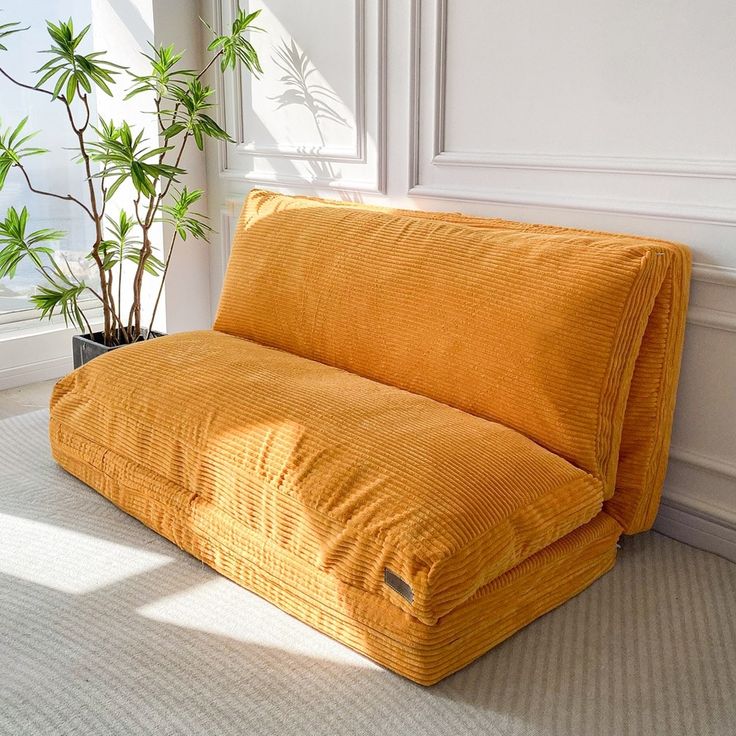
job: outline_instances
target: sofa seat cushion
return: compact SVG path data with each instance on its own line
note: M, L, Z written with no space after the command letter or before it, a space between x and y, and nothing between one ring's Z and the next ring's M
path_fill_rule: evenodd
M126 477L143 472L150 481L151 508L173 508L184 525L204 512L212 525L220 519L223 545L238 531L231 544L261 562L270 555L306 563L348 586L379 596L430 626L495 578L593 518L602 507L602 483L514 430L429 399L288 353L214 331L200 331L169 336L113 351L62 379L54 391L51 410L51 439L57 459L74 473L74 457L125 487ZM136 513L144 523L155 525L150 513ZM167 536L185 538L192 530L179 529Z

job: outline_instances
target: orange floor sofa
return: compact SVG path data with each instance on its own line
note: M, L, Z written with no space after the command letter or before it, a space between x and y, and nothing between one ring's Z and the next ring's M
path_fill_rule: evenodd
M303 621L417 683L432 684L470 662L528 623L578 593L613 566L619 535L645 531L654 521L665 470L683 335L690 266L687 248L658 240L476 218L456 214L397 211L254 190L242 209L214 329L173 335L113 351L61 379L51 400L50 433L54 457L62 466L130 514L209 565Z

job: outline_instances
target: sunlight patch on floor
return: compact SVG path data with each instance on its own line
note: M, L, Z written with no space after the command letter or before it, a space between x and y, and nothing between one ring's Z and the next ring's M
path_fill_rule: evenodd
M52 589L71 594L84 594L107 586L124 579L162 566L171 562L171 558L163 554L137 549L75 531L45 523L0 513L0 572Z
M140 615L155 621L220 636L242 642L251 643L340 664L348 664L353 667L380 669L376 664L295 619L266 601L224 578L219 577L149 603L136 610Z

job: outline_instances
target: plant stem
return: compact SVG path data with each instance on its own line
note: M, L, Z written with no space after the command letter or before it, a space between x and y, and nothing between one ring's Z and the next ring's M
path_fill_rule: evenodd
M122 251L119 258L118 271L118 292L117 309L117 313L120 313L122 308L122 288L123 266L123 262ZM121 325L122 328L122 322Z
M140 208L140 193L134 202L136 218L142 230L143 240L142 246L139 251L138 261L133 281L133 297L128 318L128 329L132 337L137 338L140 333L140 296L145 263L151 252L149 233L150 228L149 217L154 201L154 197L150 196L145 218L141 219Z
M108 298L111 309L113 315L117 312L115 302L113 296L113 288L114 278L112 270L107 272L108 292Z
M197 80L201 79L204 75L215 62L219 59L223 52L221 49L196 76Z
M173 182L171 177L156 197L150 197L147 208L145 219L141 221L136 201L136 215L143 231L143 245L141 249L133 284L133 301L128 319L129 330L132 328L136 337L140 334L141 324L141 305L140 300L143 276L145 272L145 265L152 251L149 236L149 232L162 201L168 192ZM184 135L178 152L174 166L178 167L184 152L186 145L191 134L188 130Z
M85 94L81 96L86 111L85 124L80 128L80 132L84 132L87 128L89 124L90 118L90 109L88 100L88 96L89 95Z
M102 216L98 210L97 196L93 181L90 157L86 149L84 138L84 130L89 121L89 107L85 94L81 95L87 111L87 119L81 128L76 125L71 107L67 99L63 100L70 124L78 139L78 145L85 169L91 210L96 232L91 254L98 269L103 300L104 332L105 345L112 341L112 322L115 311L112 304L107 275L99 254L99 246L103 239L103 234Z
M159 288L149 324L149 329L147 339L151 336L158 307L162 294L166 277L174 250L174 246L177 238L177 231L174 230L165 263L164 269L162 273Z
M132 336L136 339L140 336L141 330L141 300L142 282L145 271L144 266L152 252L152 248L149 233L151 225L149 224L144 226L143 231L143 245L141 249L133 282L133 300L129 314L128 327L129 331L132 330Z
M140 335L141 323L141 305L140 301L143 276L145 272L145 264L152 252L149 235L151 226L163 200L168 193L173 182L173 178L169 178L157 196L149 198L146 214L142 221L138 211L138 201L136 201L136 216L143 231L143 245L141 249L133 284L133 302L130 310L128 322L128 329L133 330L136 337ZM153 321L161 295L173 245L173 238L171 247L168 255L148 332L152 329ZM182 140L174 165L178 168L191 133L187 130ZM224 51L220 50L213 57L205 67L197 74L196 79L200 79L220 57ZM157 116L161 126L160 111L161 99L159 95L155 101ZM175 121L181 104L177 102L172 112L171 123ZM163 162L165 151L159 158L159 163Z
M1 74L14 84L20 87L27 89L31 91L39 92L47 95L53 98L53 93L49 91L42 88L20 82L7 73L4 69L0 68L0 74Z
M81 315L86 327L88 335L89 334L90 335L90 339L92 339L93 332L90 324L86 316L81 308L79 308L79 314ZM82 327L81 324L80 327Z
M74 196L69 194L65 195L61 195L47 191L38 189L34 187L26 170L22 163L19 162L14 165L19 168L25 179L29 189L33 192L40 195L51 197L62 200L74 202L84 209L88 216L94 221L94 215L86 205Z

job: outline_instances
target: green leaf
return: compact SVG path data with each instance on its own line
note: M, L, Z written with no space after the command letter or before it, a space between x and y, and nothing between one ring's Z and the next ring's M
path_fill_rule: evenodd
M98 139L87 142L87 149L91 159L102 164L101 171L93 175L96 179L101 177L114 181L107 191L106 199L110 199L125 181L130 180L137 191L146 196L155 196L159 180L163 179L176 181L179 174L183 173L183 169L159 162L158 159L170 150L170 146L156 146L152 148L146 148L142 130L135 135L128 124L124 122L118 126L113 122L102 121L100 127L93 127Z
M30 296L31 301L41 314L41 319L50 318L59 313L63 316L65 325L75 324L84 332L85 326L79 304L79 300L88 287L82 282L71 285L49 282L49 285L38 286L37 292Z
M124 99L128 99L143 92L152 92L158 99L170 98L172 88L184 82L187 78L195 75L194 70L177 68L183 56L183 52L177 52L173 45L156 47L149 42L152 54L143 53L149 64L150 69L149 73L141 75L131 75L134 83Z
M27 116L13 128L4 129L0 128L0 189L2 189L11 168L20 165L22 159L31 156L45 153L46 149L24 146L28 141L35 136L35 132L27 135L21 136L27 121Z
M170 116L173 122L168 126L164 126L164 137L168 139L185 130L194 137L195 143L201 151L204 147L204 138L208 137L220 140L232 141L230 137L207 112L214 107L213 99L214 91L210 86L204 84L198 79L194 78L190 80L185 87L175 87L172 91L177 104L176 111L162 111L160 117L165 118Z
M47 20L47 30L52 41L52 47L41 52L53 57L35 71L41 75L36 83L36 87L41 87L50 80L55 78L52 94L54 98L59 97L66 84L65 99L70 104L81 88L87 94L91 93L94 85L109 95L113 94L109 86L124 67L104 59L106 52L102 51L92 52L87 54L79 53L79 48L90 29L89 25L75 36L72 18L67 21L60 21L55 24Z
M233 142L233 140L226 131L221 128L218 123L206 114L202 114L198 116L198 123L204 133L212 138Z
M210 26L205 23L215 37L208 46L206 50L221 53L220 62L220 68L223 73L229 68L234 68L239 60L254 76L263 72L255 49L249 41L245 38L244 34L251 31L261 31L262 29L252 25L253 21L260 15L260 10L248 13L240 8L231 26L230 33L218 35Z
M50 229L42 229L30 233L26 233L29 215L26 206L19 212L13 207L9 207L4 220L0 221L0 278L13 278L18 265L25 259L31 260L42 273L45 261L54 253L53 249L41 244L62 239L65 235L61 231Z
M167 140L177 135L181 132L186 129L186 125L182 123L173 123L165 128L162 132L163 137Z
M113 183L109 188L107 192L108 199L112 199L112 198L121 185L128 179L127 175L121 174Z
M77 80L75 75L71 74L68 79L66 89L66 97L67 101L71 103L73 100L76 92L77 86Z
M162 206L162 216L160 221L167 223L174 228L183 241L190 235L197 239L207 240L207 236L212 229L207 222L207 215L191 212L192 207L203 197L203 190L199 189L190 190L185 186L176 191L173 201Z
M72 71L64 70L57 80L52 94L54 98L57 98L60 94L63 87L65 83L70 76Z
M111 237L104 240L100 243L99 252L103 258L103 266L107 271L125 260L132 261L138 258L143 242L140 238L134 237L139 226L138 222L122 209L116 219L107 215L106 219L107 223L106 229Z
M66 323L72 322L84 330L85 324L78 300L88 288L85 283L76 277L64 258L64 269L57 263L54 249L45 243L59 240L65 235L61 231L50 229L42 229L27 233L29 215L26 207L19 212L12 206L7 212L4 220L0 221L0 278L14 278L19 265L26 260L30 261L39 277L41 284L31 296L31 300L39 309L42 317L50 317L57 313L62 313Z
M0 25L0 39L6 38L18 33L28 30L31 26L20 27L20 21L14 21ZM6 51L7 47L2 43L0 42L0 51Z

